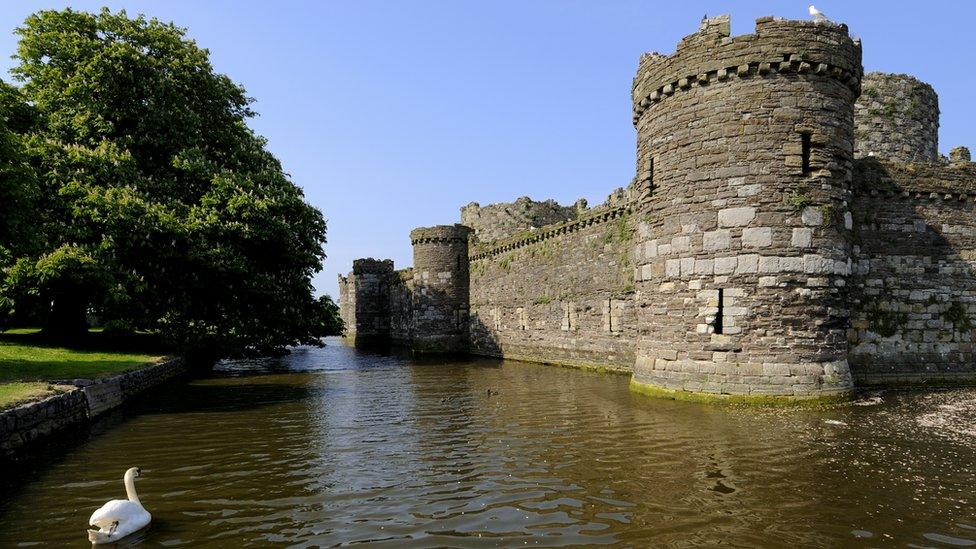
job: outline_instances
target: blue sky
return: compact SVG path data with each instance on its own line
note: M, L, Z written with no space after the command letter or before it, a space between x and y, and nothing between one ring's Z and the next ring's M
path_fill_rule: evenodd
M702 15L732 14L733 34L751 33L756 17L769 15L806 19L807 1L685 2L492 0L488 1L264 1L6 1L0 11L0 71L10 68L15 47L13 31L31 11L44 8L98 9L103 5L173 21L189 30L189 35L211 51L214 67L245 86L261 116L251 121L312 203L323 211L329 223L328 260L316 280L318 291L336 296L336 273L349 271L353 258L368 256L394 259L398 268L411 264L408 232L412 227L457 222L462 204L509 201L521 195L570 203L583 196L595 205L633 176L634 136L628 91L641 51L672 52L680 37L695 31ZM976 108L970 98L976 79L970 67L976 2L884 3L830 0L816 3L819 9L863 39L865 69L912 74L933 85L941 98L940 150L972 142Z

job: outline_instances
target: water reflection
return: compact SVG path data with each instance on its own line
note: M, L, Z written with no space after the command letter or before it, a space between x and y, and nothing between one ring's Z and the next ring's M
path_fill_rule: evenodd
M712 546L890 546L947 547L976 541L976 517L971 507L976 449L976 392L967 390L938 393L869 395L862 405L820 410L721 408L649 399L629 392L627 379L544 366L483 360L450 363L358 352L334 343L324 349L301 349L281 359L223 364L213 376L150 395L109 428L97 426L85 442L17 479L7 479L0 497L0 547L32 543L85 546L84 521L103 501L121 495L119 477L128 466L141 465L140 492L155 521L142 543L171 546L308 546L360 542L398 546L595 545L617 543L671 547Z

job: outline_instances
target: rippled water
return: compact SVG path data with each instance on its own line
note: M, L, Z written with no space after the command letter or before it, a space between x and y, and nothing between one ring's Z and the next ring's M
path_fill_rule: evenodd
M99 423L84 441L5 482L0 493L0 546L86 546L86 519L103 501L124 495L120 477L125 468L139 465L146 475L137 482L142 500L155 517L152 526L137 542L145 546L314 546L368 542L400 547L624 544L660 546L933 547L976 546L976 391L888 394L853 405L824 410L726 408L651 399L630 393L627 378L531 364L482 360L459 363L429 362L359 353L334 341L324 349L300 349L285 359L223 365L213 376L162 389L116 417Z

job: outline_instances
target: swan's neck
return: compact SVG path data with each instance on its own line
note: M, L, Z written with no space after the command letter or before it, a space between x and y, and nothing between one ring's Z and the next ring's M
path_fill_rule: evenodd
M137 503L141 503L137 494L135 487L134 479L134 475L127 472L124 478L124 482L126 493L128 499Z

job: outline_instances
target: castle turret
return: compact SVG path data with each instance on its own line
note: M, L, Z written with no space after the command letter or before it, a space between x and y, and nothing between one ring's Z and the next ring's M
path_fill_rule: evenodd
M463 225L443 225L414 229L410 235L414 253L413 282L413 351L420 353L465 353L468 348L469 280L468 261L468 239L472 229Z
M931 86L909 75L872 72L864 75L862 82L862 92L855 107L855 154L857 158L873 156L886 160L903 163L916 162L936 163L939 159L938 146L939 112L938 96Z
M849 38L846 25L759 18L754 34L730 38L728 16L704 20L700 31L683 39L673 55L642 55L633 89L634 124L637 130L637 170L642 189L636 272L640 330L633 382L636 389L682 397L697 393L765 398L800 398L842 395L852 390L845 334L849 317L844 292L851 265L849 199L853 157L853 113L862 75L860 43Z
M345 337L358 346L386 345L390 341L389 288L394 266L392 260L354 259L352 272L345 277L339 276L340 304L340 312L345 325Z

